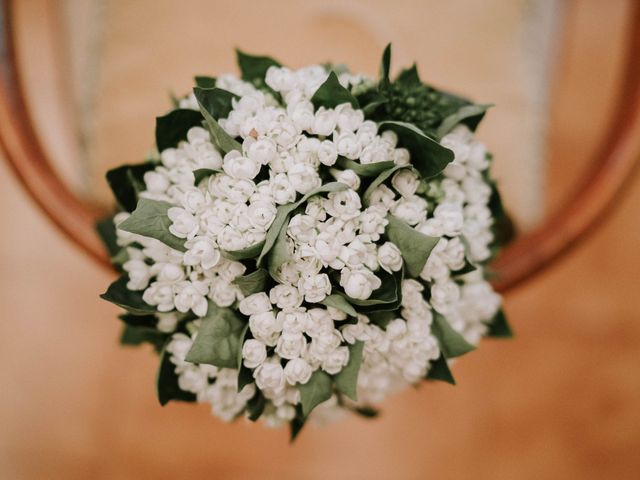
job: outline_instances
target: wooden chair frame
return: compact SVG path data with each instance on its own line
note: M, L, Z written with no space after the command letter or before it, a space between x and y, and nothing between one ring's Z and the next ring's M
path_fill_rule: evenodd
M494 285L500 292L509 290L542 271L587 237L602 221L620 194L640 156L640 2L633 2L622 85L619 91L614 118L608 134L592 160L588 172L573 197L540 227L519 237L505 249L492 265L497 274ZM101 265L112 269L107 254L94 228L99 213L78 198L62 180L55 170L42 145L27 107L16 56L11 10L14 0L0 0L0 146L16 174L33 199L59 229Z

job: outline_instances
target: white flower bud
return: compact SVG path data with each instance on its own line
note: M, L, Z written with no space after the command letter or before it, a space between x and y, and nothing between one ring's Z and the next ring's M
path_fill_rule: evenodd
M387 242L378 248L377 255L378 262L381 268L390 273L393 272L398 271L402 268L403 260L400 251L396 245L391 242Z
M255 201L250 204L246 212L248 220L252 227L260 231L267 231L275 218L277 212L276 208L273 204L262 201Z
M341 270L340 285L344 288L347 295L355 299L365 300L369 298L374 290L378 289L381 285L381 281L374 273L367 269L351 270L353 269L345 268Z
M217 240L221 249L225 251L234 251L241 250L249 246L247 242L246 237L243 233L233 226L227 225L222 230L218 236Z
M238 150L232 150L225 155L223 163L223 168L225 173L230 176L237 179L252 179L258 175L262 164L250 158L244 157Z
M265 312L251 315L249 321L249 327L253 336L264 343L269 346L274 346L276 343L282 328L281 322L278 321L272 311Z
M190 337L183 333L176 333L172 335L171 339L167 345L166 350L172 354L171 360L174 364L179 365L185 361L186 356L193 345L193 341Z
M410 197L401 197L391 208L392 213L397 217L410 225L415 225L425 220L427 212L427 202L422 198L414 195Z
M360 226L359 228L361 233L367 235L371 241L377 241L384 232L388 221L386 218L387 212L386 208L379 204L377 204L369 207L362 212L359 218L360 222Z
M309 199L306 206L305 210L305 214L313 218L317 222L321 222L325 221L326 217L326 212L323 206L323 199L317 196Z
M211 286L209 296L219 307L230 307L237 300L238 296L239 290L236 286L231 284L224 280L220 279L218 281L214 281Z
M265 83L271 88L277 92L287 92L294 89L296 86L296 76L291 71L291 70L285 67L270 66L267 70L265 77Z
M347 346L343 346L337 348L327 355L325 357L322 363L322 369L326 372L332 375L339 373L347 364L349 360L349 350Z
M205 296L208 292L208 286L203 282L196 282L184 281L179 283L175 287L175 296L174 301L176 309L180 312L185 313L191 310L198 316L203 317L206 315L208 307Z
M305 301L312 303L317 303L323 300L331 293L331 289L332 287L328 275L323 273L323 274L304 275L299 281L298 288L300 292L304 297Z
M259 366L254 371L254 377L257 387L261 390L280 390L285 384L284 371L277 358L273 358L266 361Z
M337 115L337 124L341 132L355 132L361 125L364 121L364 113L360 110L356 110L349 102L336 106L335 111Z
M313 370L311 366L302 358L293 358L287 362L284 368L284 373L287 383L294 385L298 383L305 384L310 380Z
M282 173L277 173L271 180L272 195L277 204L282 205L294 202L296 198L296 191L286 174Z
M242 314L248 316L271 311L272 307L269 298L265 292L258 292L245 297L239 304L239 309Z
M285 285L278 285L270 290L269 297L271 302L281 309L298 307L302 302L302 297L296 287Z
M311 318L309 314L301 309L286 309L278 312L277 317L278 322L282 325L283 332L292 333L297 333L304 332L309 325Z
M420 181L415 173L410 169L406 168L400 170L394 174L391 181L393 186L397 192L404 197L412 197L415 193L420 183Z
M296 214L291 219L288 225L287 230L288 235L297 242L302 243L310 243L317 235L316 225L317 221L312 217L308 215Z
M172 223L169 227L170 233L179 238L184 238L191 239L196 236L199 230L199 222L197 218L183 208L173 207L168 209L167 214Z
M298 333L290 332L283 332L276 344L275 351L281 358L290 359L296 358L302 355L306 347L306 340L303 334L299 332Z
M165 193L168 189L170 185L169 179L166 174L161 171L160 169L156 169L145 173L143 178L148 192L156 194L161 194Z
M331 169L330 170L331 175L339 182L346 184L351 189L356 191L359 189L361 182L360 177L353 170L349 169L345 170Z
M360 196L354 191L350 189L337 192L330 192L327 199L324 200L323 204L325 209L328 214L334 217L337 217L343 220L348 220L356 217L360 214L361 202Z
M322 136L328 136L332 134L336 127L337 123L337 115L334 110L328 110L321 106L316 112L311 133Z
M267 357L267 352L265 344L258 340L254 339L248 339L243 343L242 352L243 362L246 367L252 369L257 367L265 361Z
M205 197L203 193L199 188L195 187L191 187L187 188L182 188L176 189L181 191L181 203L184 208L190 213L195 214L200 211L206 202Z
M464 217L462 208L458 205L454 204L439 204L434 211L434 218L442 224L444 234L448 236L456 236L460 234L464 224Z
M305 194L321 186L322 181L318 173L314 167L308 164L302 163L295 163L288 172L288 177L291 185L298 193Z
M160 332L166 333L170 333L174 332L176 328L179 321L178 316L175 312L169 313L159 313L155 315L158 319L156 327Z
M181 390L193 393L198 393L208 385L208 378L206 374L199 369L195 367L186 369L179 374L178 379L178 385Z
M185 246L188 250L184 253L183 262L186 265L192 266L199 265L204 269L209 269L214 267L220 260L220 253L211 238L204 236L197 236L192 239L185 242Z
M277 151L275 143L270 138L262 138L257 140L253 140L252 137L248 137L243 144L243 149L246 142L248 148L244 150L247 152L247 157L260 165L266 165L277 157Z
M370 205L373 206L379 205L389 209L393 206L395 195L393 191L385 185L381 185L376 187L372 193L369 202Z
M410 162L410 154L408 150L404 148L398 148L393 151L393 159L396 165L408 165Z
M361 153L362 148L355 134L348 132L337 134L335 132L333 138L338 154L352 160L358 159Z
M133 259L123 263L123 268L128 274L127 288L134 291L143 290L148 286L152 275L150 267L142 260Z
M317 151L317 156L320 162L321 163L326 166L330 166L334 165L337 160L338 155L336 146L332 141L328 140L321 141L321 143Z

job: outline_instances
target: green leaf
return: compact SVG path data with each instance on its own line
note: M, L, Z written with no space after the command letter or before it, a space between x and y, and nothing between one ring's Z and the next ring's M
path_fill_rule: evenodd
M263 394L258 390L257 390L255 395L247 402L247 407L248 419L254 422L258 420L262 414L266 405L266 400Z
M209 304L207 316L203 318L200 328L192 346L186 357L186 361L193 363L214 365L223 368L238 368L238 351L241 347L241 335L245 325L230 309L220 308L211 302Z
M409 165L397 165L389 169L382 171L370 184L365 191L362 197L364 206L368 206L370 201L371 196L378 186L382 184L397 171L401 169L408 168L413 168Z
M390 241L398 247L401 253L408 271L410 277L418 277L422 271L429 257L431 252L441 238L428 236L420 232L405 222L388 213L387 217L388 223L385 232Z
M237 62L241 72L241 76L243 80L254 83L257 81L264 81L268 68L272 66L279 67L283 66L279 62L272 58L267 56L253 56L236 49L237 58Z
M465 263L463 267L461 269L450 272L453 276L457 276L466 274L471 272L477 270L477 267L474 265L465 257Z
M97 221L95 225L96 230L107 250L110 257L117 255L122 249L117 243L117 238L115 225L113 221L113 216L109 216Z
M221 251L221 253L225 258L236 261L255 258L259 255L263 248L265 242L261 241L253 245L241 250L231 251Z
M240 335L240 340L238 349L237 354L237 367L238 371L237 386L237 391L239 392L247 385L254 381L253 375L253 371L247 367L243 363L242 350L246 337L247 333L249 330L249 324L247 323L243 329Z
M194 79L196 86L203 88L215 88L216 84L216 78L208 76L195 76Z
M237 391L239 392L247 385L254 381L253 375L253 371L246 366L242 365L239 370L237 384Z
M206 168L201 168L193 171L195 182L194 180L194 185L197 186L199 185L201 181L210 176L220 172L221 171L217 170Z
M151 344L157 352L160 352L167 338L167 334L162 333L154 328L140 327L133 326L126 324L123 329L120 340L121 345L134 346L138 346L145 343Z
M269 253L277 242L281 231L286 223L291 212L297 208L295 203L284 205L278 207L276 215L266 235L263 247L257 260L259 266L263 265Z
M266 259L268 254L274 246L280 234L281 230L287 222L290 214L297 208L313 196L324 193L336 192L346 190L348 186L339 182L330 182L306 194L298 201L278 207L276 216L269 229L265 238L264 244L256 263L261 267Z
M392 130L398 135L398 146L403 147L408 149L411 155L411 163L420 173L425 178L430 178L440 173L454 158L454 153L431 138L426 135L413 124L395 121L384 121L379 124L379 131Z
M380 106L389 102L389 99L385 96L375 91L371 91L357 97L358 102L361 106L362 110L367 117L374 114L374 113Z
M268 272L260 267L259 269L247 275L237 277L232 283L237 284L244 296L248 296L254 293L265 291L266 283L269 276Z
M469 352L475 349L476 347L468 343L461 334L452 328L444 316L443 316L434 311L433 316L432 333L438 340L442 352L446 358L453 358Z
M441 352L441 354L437 359L432 362L425 379L432 380L439 380L454 385L456 384L455 380L450 370L445 356Z
M169 228L173 223L168 216L168 210L175 206L167 202L141 198L138 203L138 206L126 220L119 224L118 228L125 231L147 237L153 238L178 251L185 252L186 248L184 246L185 240L177 237L170 233Z
M362 177L370 177L379 175L383 171L393 168L395 165L395 161L385 161L368 164L364 164L342 157L338 157L337 164L340 168L353 170L357 174Z
M355 317L357 316L357 313L353 306L351 305L343 295L337 294L331 294L319 303L328 307L332 307L337 309L345 313L350 316Z
M492 244L492 250L497 251L502 246L511 242L516 235L517 231L516 227L509 215L504 208L501 196L497 186L496 182L487 177L487 181L490 185L492 191L488 206L491 211L494 221L492 227L492 231L494 235L494 240Z
M513 332L502 309L500 309L489 323L489 330L487 335L490 337L505 338L513 338Z
M180 141L186 140L189 129L197 126L201 126L203 118L200 112L190 109L176 109L161 117L156 118L155 138L158 151L161 152L166 149L176 147Z
M353 412L365 418L374 418L378 417L379 413L380 412L376 409L372 407L368 406L359 406L352 409Z
M412 87L416 87L421 85L421 81L418 72L416 62L412 66L412 67L402 70L396 79L396 83L402 86Z
M237 350L236 368L240 370L243 365L242 347L244 344L247 333L249 330L249 323L246 323L242 329L239 336L239 347ZM242 390L239 387L238 391Z
M475 131L479 123L483 118L487 110L493 106L492 104L485 104L481 105L465 105L461 107L454 113L446 117L439 126L436 132L437 137L441 138L452 130L457 125L461 123L465 124L470 130Z
M196 402L196 395L185 391L179 388L178 381L178 377L175 372L176 367L170 360L171 353L167 352L165 347L162 352L160 359L160 364L156 379L158 400L162 406L173 400L179 401L192 402Z
M371 323L376 325L383 329L386 329L391 320L395 319L397 317L396 312L392 311L376 311L367 314L367 315Z
M117 317L121 320L128 326L135 327L144 327L152 329L155 329L158 322L158 318L153 314L141 315L126 314L122 314Z
M325 82L321 85L311 98L311 101L316 109L323 107L331 110L341 104L349 103L356 109L360 108L358 102L351 92L340 84L335 72L332 71Z
M215 87L209 88L195 87L194 91L198 92L197 97L199 101L210 115L216 120L227 117L233 108L232 104L234 99L239 99L240 97L229 91Z
M120 267L130 259L129 254L127 250L127 248L122 248L118 253L110 257L110 262L114 265L118 267ZM119 268L120 272L123 269Z
M212 101L209 97L207 92L210 91L195 86L194 91L201 112L204 117L213 141L220 150L225 154L234 150L241 151L241 145L224 130L218 123L215 118L215 111L212 105Z
M293 443L297 437L304 426L306 421L304 416L302 412L302 408L299 403L296 407L296 415L290 423L290 443Z
M334 378L337 389L345 395L354 401L357 401L357 381L362 358L364 344L362 341L358 341L349 346L349 360L347 364Z
M127 288L128 279L128 275L123 275L109 286L106 292L100 295L101 298L114 304L126 310L133 315L148 315L156 312L156 308L148 304L142 299L142 291L132 291Z
M307 417L317 405L330 399L332 395L332 381L330 376L322 370L316 370L312 375L309 381L305 384L299 384L297 388L300 392L300 400L304 417Z
M119 205L128 212L133 211L136 207L138 195L139 191L146 189L143 178L145 172L155 169L154 163L141 163L143 164L126 165L107 171L106 178L108 183Z
M268 271L272 278L279 280L279 270L282 265L291 259L292 252L288 245L287 234L287 226L283 225L280 231L272 249L269 252L267 257ZM287 221L285 225L289 225Z
M391 43L389 43L383 52L380 68L380 78L379 83L381 88L385 89L389 87L390 83L389 74L390 76L391 51Z

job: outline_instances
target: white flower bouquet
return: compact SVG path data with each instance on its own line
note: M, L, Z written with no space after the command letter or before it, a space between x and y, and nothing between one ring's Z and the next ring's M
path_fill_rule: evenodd
M504 240L501 230L506 218L490 172L491 156L472 134L488 108L421 83L415 65L390 81L390 46L384 53L379 80L349 73L344 67L320 64L292 71L271 58L237 53L241 76L196 77L192 94L174 101L174 109L156 120L156 152L143 164L122 166L106 174L121 211L97 226L121 275L101 297L125 309L123 344L151 343L160 354L157 390L161 405L173 400L209 403L214 414L227 422L243 416L275 426L289 423L294 438L308 418L326 419L345 412L376 416L374 405L390 394L427 379L455 383L449 368L452 359L473 350L483 336L510 336L510 330L501 309L501 299L486 280L485 266Z

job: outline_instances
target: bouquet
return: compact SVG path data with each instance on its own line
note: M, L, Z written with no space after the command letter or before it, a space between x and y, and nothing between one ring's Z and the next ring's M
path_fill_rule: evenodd
M490 170L492 158L473 133L488 108L422 83L415 65L390 80L390 45L383 54L379 80L350 72L344 67L327 64L291 70L271 58L237 52L241 76L196 77L192 94L174 100L174 109L156 119L156 150L145 162L108 171L107 177L120 211L97 226L121 275L101 297L124 308L122 344L150 343L161 356L156 389L161 405L173 400L210 404L213 414L228 422L241 417L275 426L289 424L294 438L308 419L325 420L350 412L375 417L375 405L389 395L426 379L455 383L449 367L456 357L472 351L483 336L510 336L500 298L487 281L485 267L502 244L505 215Z

